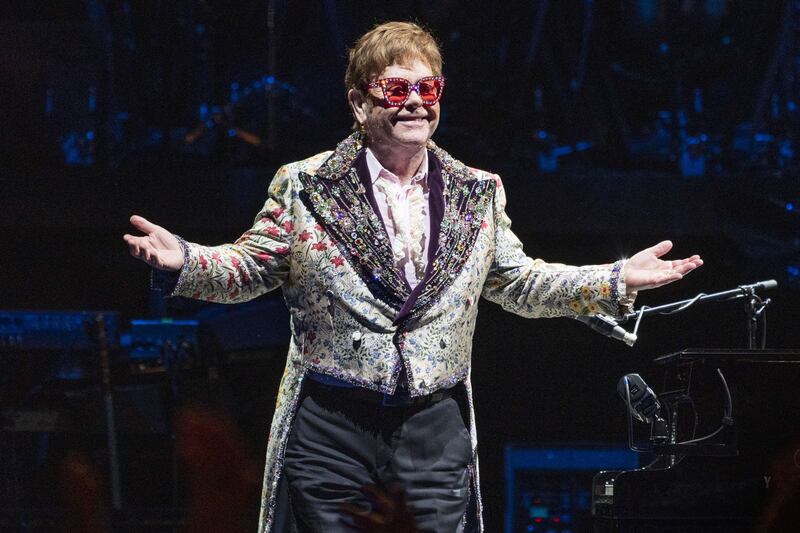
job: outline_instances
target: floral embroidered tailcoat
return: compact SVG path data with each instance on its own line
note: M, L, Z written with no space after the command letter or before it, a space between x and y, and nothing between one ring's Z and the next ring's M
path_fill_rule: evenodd
M393 393L404 365L411 395L424 395L463 381L471 404L470 375L471 348L479 297L483 296L509 311L528 317L570 316L600 312L618 316L626 293L620 274L622 263L578 267L550 263L526 257L505 213L506 196L499 176L468 167L429 142L431 237L427 271L413 291L394 264L391 245L375 205L359 134L352 134L333 150L281 167L270 185L268 198L252 227L233 244L211 247L184 242L185 262L172 295L226 303L245 302L281 285L290 312L292 337L268 442L259 532L273 531L283 455L304 376L309 369L382 393ZM471 433L473 443L471 531L482 531L474 418L472 414Z

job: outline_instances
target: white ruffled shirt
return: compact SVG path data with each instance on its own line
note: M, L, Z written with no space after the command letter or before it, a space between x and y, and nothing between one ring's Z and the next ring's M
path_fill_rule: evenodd
M395 263L400 271L404 273L409 284L413 289L423 277L427 263L430 236L429 189L427 180L428 174L428 155L426 150L420 168L407 184L403 185L398 177L383 167L371 150L367 147L366 156L370 179L377 204L392 246Z

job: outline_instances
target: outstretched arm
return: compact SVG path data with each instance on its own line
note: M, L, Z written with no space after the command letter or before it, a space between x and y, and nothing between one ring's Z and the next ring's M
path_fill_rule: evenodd
M218 246L207 246L183 241L165 229L137 216L131 217L131 223L145 235L138 236L125 235L124 239L132 255L159 270L179 273L171 276L155 276L155 284L171 296L181 296L223 303L234 303L247 301L279 286L287 279L290 268L289 256L294 230L290 205L294 194L289 169L281 167L269 187L269 196L250 229L235 242Z
M495 261L484 285L483 296L501 305L507 310L526 317L547 317L583 315L601 313L613 316L621 315L629 311L638 290L658 287L679 279L703 264L696 254L688 258L671 261L661 259L672 247L671 241L665 241L642 251L625 261L602 265L573 266L547 262L529 257L523 251L522 244L510 229L512 223L505 212L506 198L505 191L499 177L494 177L497 184L493 206L495 237Z

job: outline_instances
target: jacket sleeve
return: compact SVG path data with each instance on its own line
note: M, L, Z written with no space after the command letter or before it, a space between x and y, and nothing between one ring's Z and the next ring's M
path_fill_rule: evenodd
M495 239L495 258L483 287L482 296L500 305L506 310L525 317L575 316L601 313L612 316L619 316L627 312L634 300L627 295L623 275L624 261L601 265L573 266L547 262L529 257L524 253L522 243L511 230L511 221L505 212L506 196L501 180L495 175L496 187L493 204Z
M285 166L279 169L269 187L267 200L255 219L252 227L233 243L216 246L205 246L180 240L184 250L184 263L170 296L181 296L223 303L238 303L252 299L278 287L287 279L290 267L289 257L295 227L292 211L292 197L296 194L291 171Z

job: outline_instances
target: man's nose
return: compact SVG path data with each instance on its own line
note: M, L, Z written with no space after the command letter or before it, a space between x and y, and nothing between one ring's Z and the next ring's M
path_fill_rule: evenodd
M411 109L415 109L423 105L423 100L419 94L418 90L412 89L408 98L404 106Z

